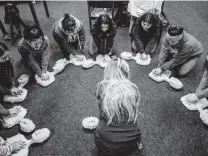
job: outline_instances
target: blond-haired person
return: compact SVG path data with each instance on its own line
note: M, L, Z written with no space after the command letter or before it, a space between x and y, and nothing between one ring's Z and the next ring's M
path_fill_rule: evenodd
M100 113L100 120L97 128L95 132L95 143L97 147L99 152L99 156L115 156L113 155L125 156L138 149L138 145L140 145L140 139L141 135L140 130L138 124L139 111L138 110L140 95L140 93L136 85L132 83L129 79L130 74L129 70L129 66L127 62L119 58L117 59L113 59L107 66L104 71L104 80L97 84L96 92L96 96L98 100L98 104Z

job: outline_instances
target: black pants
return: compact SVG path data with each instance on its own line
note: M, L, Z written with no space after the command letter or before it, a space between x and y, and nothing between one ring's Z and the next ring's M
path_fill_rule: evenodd
M100 137L98 133L95 130L95 135L94 135L96 147L98 148L98 155L101 156L128 156L134 152L137 152L138 150L138 145L140 144L141 140L141 133L138 137L138 138L132 141L125 142L121 143L114 143L106 141L105 139Z

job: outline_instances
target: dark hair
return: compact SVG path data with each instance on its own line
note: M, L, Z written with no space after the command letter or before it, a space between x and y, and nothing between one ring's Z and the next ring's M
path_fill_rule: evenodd
M28 40L39 39L41 36L44 40L44 35L42 30L41 29L41 28L34 24L30 24L32 25L27 25L24 30L24 39Z
M143 31L142 24L142 22L146 22L152 24L150 28L150 32L153 31L157 30L156 29L156 22L157 22L155 17L154 14L150 13L146 13L142 15L139 21L139 24Z
M97 18L96 23L96 30L99 32L101 32L101 25L104 24L108 24L109 26L109 28L107 32L109 32L113 31L113 24L112 20L109 16L108 14L102 14Z
M176 25L177 24L171 24L169 28L168 29L168 34L171 36L178 36L182 34L184 29L184 28L181 27Z
M9 50L8 46L5 44L1 42L0 43L0 57L7 51Z
M62 21L62 25L64 30L71 30L71 27L75 26L75 19L67 13L64 14L64 19Z

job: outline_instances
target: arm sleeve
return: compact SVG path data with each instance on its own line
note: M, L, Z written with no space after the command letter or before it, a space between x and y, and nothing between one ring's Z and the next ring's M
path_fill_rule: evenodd
M137 51L137 52L142 53L146 52L145 51L144 48L144 44L142 42L141 38L139 36L139 28L138 24L136 25L134 25L132 29L132 38L135 44Z
M191 52L190 48L188 45L184 45L183 47L173 59L168 62L164 63L161 67L161 68L164 72L164 70L169 70L177 66L182 64L183 63L188 59Z
M107 43L108 53L110 51L114 43L114 39L116 35L117 29L117 27L115 23L113 21L113 31L109 34L107 34Z
M2 137L0 137L0 156L10 156L12 152L13 148L12 150L12 147L8 142L4 141Z
M31 67L33 72L35 73L39 76L41 76L41 70L39 66L30 52L20 45L19 45L18 49L21 55L22 59L26 62L27 62L27 64Z
M9 89L4 87L0 85L0 93L4 95L10 95L10 90Z
M203 74L203 76L198 87L196 91L196 96L197 94L198 99L202 99L203 98L208 97L208 73L207 69L206 69Z
M49 41L48 37L45 36L45 41L47 45L46 46L42 54L41 58L41 62L42 72L45 73L46 72L48 67L49 53Z
M158 59L159 63L158 67L159 65L159 67L163 65L169 55L169 50L166 39L165 38L164 36L163 40L160 53Z
M85 42L86 38L85 32L83 24L82 24L81 28L79 32L79 37L81 48L84 49Z
M10 111L7 109L5 109L0 103L0 116L5 116L10 115Z
M151 53L152 50L155 50L157 43L158 38L159 40L160 30L160 26L158 25L157 24L156 29L153 36L152 36L147 45L145 49L145 53L147 54Z
M100 45L100 39L97 33L96 28L97 20L95 20L95 22L92 26L91 31L93 39L97 47L101 46Z

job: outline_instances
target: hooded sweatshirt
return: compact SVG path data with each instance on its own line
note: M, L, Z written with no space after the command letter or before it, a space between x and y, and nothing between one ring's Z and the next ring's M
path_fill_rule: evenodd
M184 31L182 39L175 45L170 45L169 41L167 37L167 34L164 36L161 48L161 51L159 55L159 67L163 70L161 71L170 70L182 64L186 61L191 57L198 56L202 54L203 50L203 48L200 42L193 36ZM169 57L173 58L170 61L166 62L166 59Z
M80 42L81 49L84 49L85 41L85 31L83 25L83 23L79 20L73 16L71 14L70 17L73 17L75 20L75 26L76 24L74 32L78 37L78 45ZM62 23L62 21L64 18L61 19L55 22L52 28L52 32L59 36L60 39L63 40L67 41L68 43L68 36L63 28ZM80 49L79 44L77 47Z
M20 41L18 45L18 49L23 59L23 61L26 61L31 68L33 72L40 76L47 71L48 66L49 54L49 40L47 36L44 36L44 40L41 46L38 50L36 50L28 44L26 40L23 37ZM41 66L37 65L40 64Z

